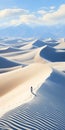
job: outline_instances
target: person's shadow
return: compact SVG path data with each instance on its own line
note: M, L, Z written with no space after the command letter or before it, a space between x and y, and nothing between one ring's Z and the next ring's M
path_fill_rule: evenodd
M31 92L34 96L38 96L33 92L33 87L31 86L30 90L31 88Z

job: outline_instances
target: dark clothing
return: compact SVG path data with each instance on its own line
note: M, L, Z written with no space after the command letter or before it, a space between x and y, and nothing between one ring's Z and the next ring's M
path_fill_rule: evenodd
M31 85L31 92L35 97L36 95L33 91L33 87Z
M31 92L33 92L33 87L31 85Z

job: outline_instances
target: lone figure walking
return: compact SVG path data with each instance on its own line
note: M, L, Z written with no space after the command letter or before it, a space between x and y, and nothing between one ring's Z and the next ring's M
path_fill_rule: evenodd
M33 87L31 85L31 93L33 93Z
M31 91L31 92L35 97L36 95L33 91L33 87L31 85L31 89L30 87Z

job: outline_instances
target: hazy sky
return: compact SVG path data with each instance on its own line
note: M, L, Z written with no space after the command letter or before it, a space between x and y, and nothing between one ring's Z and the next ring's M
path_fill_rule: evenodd
M0 29L8 28L11 27L15 27L22 26L24 25L32 28L43 27L50 27L50 28L54 27L58 27L63 26L65 27L65 0L1 0L0 3Z
M0 3L0 9L8 8L12 8L16 7L19 8L23 8L35 11L36 10L41 9L39 8L46 7L55 6L57 8L62 4L64 4L65 2L65 0L1 0Z

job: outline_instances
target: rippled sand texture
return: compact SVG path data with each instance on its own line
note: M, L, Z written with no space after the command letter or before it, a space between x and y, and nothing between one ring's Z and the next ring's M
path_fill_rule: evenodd
M15 39L4 38L6 39L1 39L0 44L0 129L3 130L7 129L8 130L59 130L64 130L65 128L65 43L62 38L57 40L51 39L45 39L41 41L42 40L34 39L23 39L19 38ZM32 85L32 89L31 91L31 87Z

